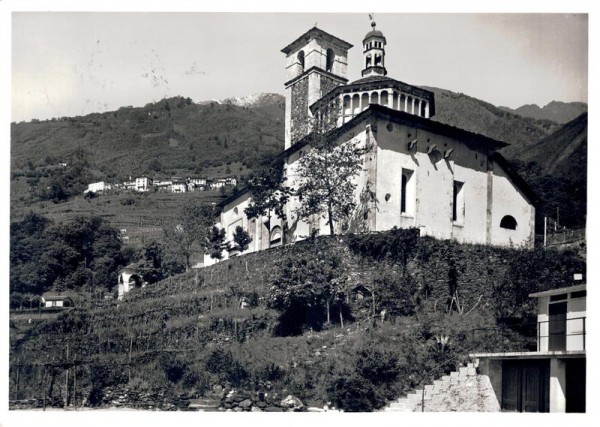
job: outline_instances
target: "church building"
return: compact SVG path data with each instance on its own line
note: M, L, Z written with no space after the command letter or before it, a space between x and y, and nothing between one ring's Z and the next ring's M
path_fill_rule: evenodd
M431 120L436 111L434 93L389 77L385 64L387 39L372 21L372 30L367 33L362 42L363 67L361 79L349 82L347 77L348 51L353 45L316 27L312 28L281 50L286 56L287 81L285 85L285 150L281 155L285 161L286 184L293 188L297 180L298 161L310 148L311 135L317 130L341 145L350 141L366 149L363 168L356 180L357 188L355 193L357 209L349 224L335 224L336 233L386 230L413 227L420 229L421 234L460 242L501 246L532 247L534 242L535 196L521 178L511 171L506 161L497 151L508 144L482 135ZM317 217L310 221L298 221L293 212L301 201L292 196L286 207L287 225L275 217L248 220L244 212L251 200L252 194L246 188L222 202L218 226L225 229L230 240L237 225L249 232L253 240L246 253L281 245L286 229L289 242L301 240L313 234L330 234L326 216ZM367 192L374 197L360 197ZM206 258L205 265L215 262Z

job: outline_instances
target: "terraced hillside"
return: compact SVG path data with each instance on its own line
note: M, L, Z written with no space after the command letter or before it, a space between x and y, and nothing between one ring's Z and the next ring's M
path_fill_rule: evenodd
M504 341L523 346L536 337L526 326L536 309L527 296L530 292L569 284L574 272L585 271L585 263L570 252L532 251L465 245L425 238L416 238L413 230L396 230L386 233L320 239L238 257L201 270L195 270L131 292L124 301L99 307L91 303L57 315L55 319L15 316L11 320L10 399L34 405L75 406L120 405L152 409L194 409L192 403L202 396L218 399L223 410L277 410L321 407L327 402L346 410L369 411L413 390L418 385L431 379L421 375L439 365L432 378L454 369L469 350L496 350ZM473 333L474 328L492 328L483 336ZM497 326L506 325L505 334L499 335Z

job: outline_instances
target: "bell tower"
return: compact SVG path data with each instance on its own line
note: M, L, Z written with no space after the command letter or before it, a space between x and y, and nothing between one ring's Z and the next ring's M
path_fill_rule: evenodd
M347 59L348 51L352 45L320 29L315 26L283 49L281 50L286 56L287 81L285 85L286 90L285 123L285 145L286 149L310 133L312 129L312 116L309 107L323 96L338 86L347 83Z
M385 50L386 40L381 31L376 30L376 23L373 19L371 22L372 30L367 34L363 40L363 61L364 67L362 71L362 77L375 76L383 76L387 75L387 71L385 67Z

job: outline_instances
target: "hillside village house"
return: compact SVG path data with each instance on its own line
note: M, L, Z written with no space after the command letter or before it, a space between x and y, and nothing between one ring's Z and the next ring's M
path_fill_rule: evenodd
M141 274L134 265L130 265L119 271L118 280L118 299L122 300L125 294L136 288L140 288L145 286Z
M42 295L41 300L43 308L51 308L55 307L62 308L74 307L74 301L72 297L63 293L47 292Z
M89 192L94 193L106 191L112 189L112 188L111 184L110 184L103 181L99 182L93 183L88 184L88 189L84 190L84 194L91 193Z
M435 100L432 92L388 77L385 62L386 39L373 22L371 31L364 36L362 49L363 61L362 78L352 82L347 79L347 55L352 45L316 27L312 28L284 48L288 80L285 84L286 92L284 171L288 184L293 187L297 180L298 159L309 150L310 135L316 131L324 132L338 144L353 141L366 148L363 170L357 178L356 198L358 209L346 231L381 231L393 228L418 227L422 234L461 242L503 246L532 246L534 239L534 195L524 182L510 170L506 161L497 151L508 144L482 135L430 120L435 114ZM298 221L293 212L300 201L292 196L286 207L287 225L275 217L249 221L244 212L252 197L246 188L221 203L221 211L217 226L226 228L229 240L238 224L250 233L253 240L246 252L261 250L280 244L283 229L290 229L288 242L298 241L314 233L329 234L324 215L309 221ZM368 205L361 198L367 187L376 195ZM335 224L336 231L345 231L342 224ZM205 266L216 262L206 256Z
M135 190L139 192L145 192L149 191L150 187L152 187L153 183L152 179L144 176L135 179Z
M524 412L586 412L586 284L535 293L529 296L538 299L537 333L537 351L525 352L474 354L470 356L479 360L479 372L489 376L497 400L502 410Z
M171 186L171 192L174 193L183 193L187 191L187 184L183 181L179 180L178 182L174 180Z
M157 188L157 191L171 191L171 187L174 181L170 180L154 180L153 185L153 186Z

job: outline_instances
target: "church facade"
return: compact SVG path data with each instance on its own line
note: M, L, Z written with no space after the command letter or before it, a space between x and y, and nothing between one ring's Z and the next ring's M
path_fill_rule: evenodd
M435 113L435 98L432 92L388 77L385 65L385 36L374 27L363 39L363 61L362 78L352 82L347 79L347 61L350 44L314 26L282 50L285 55L288 80L285 84L286 90L284 172L286 184L294 188L298 181L297 173L298 161L309 149L312 132L324 133L339 145L350 141L366 149L362 171L356 178L357 188L355 194L357 209L349 224L335 224L336 232L384 231L396 227L401 228L416 227L425 235L462 242L502 246L532 247L534 242L535 196L521 178L512 172L506 161L497 151L508 144L491 138L431 120ZM253 240L246 253L281 245L283 234L287 229L288 242L298 241L313 234L329 234L325 215L307 221L298 221L293 214L300 201L293 196L285 207L287 224L274 217L248 220L243 209L250 203L251 195L248 190L243 190L222 203L218 226L226 229L229 239L238 225L250 233ZM205 265L213 262L206 258Z

